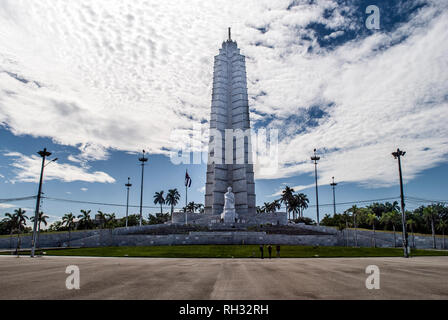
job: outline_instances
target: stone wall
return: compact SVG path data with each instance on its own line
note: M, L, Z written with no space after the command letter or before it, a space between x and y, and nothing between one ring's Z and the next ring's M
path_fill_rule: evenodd
M354 246L356 242L358 246L365 247L369 247L373 245L375 238L375 243L377 247L402 247L402 232L396 232L395 239L395 246L394 243L394 233L378 231L374 235L372 231L362 230L347 229L342 232L338 231L339 245L345 245ZM432 236L417 236L413 237L409 232L408 237L408 242L409 246L424 249L429 249L433 247L433 240ZM436 237L436 249L443 249L443 239L439 237ZM445 248L448 248L448 240L445 238Z
M148 230L166 227L166 225L148 225L140 227L118 228L111 230L97 230L72 232L70 245L74 247L122 246L180 245L197 244L266 244L299 245L345 246L347 242L350 247L355 245L355 231L351 229L341 232L334 228L315 226L308 226L301 224L289 224L296 227L326 233L326 235L293 235L267 234L263 232L231 231L223 231L205 232L192 232L188 234L156 235L138 234ZM67 233L47 234L43 233L40 237L40 247L67 247L69 237ZM394 238L392 233L384 232L375 232L376 247L394 247ZM373 243L373 232L364 230L356 230L357 245L363 247L371 247ZM432 249L432 236L415 236L415 247L422 249ZM16 248L17 236L11 238L7 237L0 238L0 249ZM21 248L31 248L31 236L26 236L21 238ZM401 247L401 233L396 232L396 247ZM443 248L442 238L436 237L437 249ZM413 248L413 237L409 234L409 243Z
M247 215L243 218L238 221L242 224L253 225L267 224L268 223L275 225L286 225L288 221L286 212L278 212L274 213L258 213L254 215ZM187 220L188 224L200 224L205 225L220 224L220 215L216 215L195 213L187 213ZM185 224L186 217L185 213L173 213L173 222L180 224Z
M72 246L87 247L110 246L135 246L170 245L190 245L213 244L233 245L250 244L259 244L302 245L309 245L332 246L337 245L337 237L325 235L302 236L304 235L293 236L273 234L267 234L264 232L190 232L189 234L163 235L114 235L111 233L102 237L96 236L77 240L72 242Z

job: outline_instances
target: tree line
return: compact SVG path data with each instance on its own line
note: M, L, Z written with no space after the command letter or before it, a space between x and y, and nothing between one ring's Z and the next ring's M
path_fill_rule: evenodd
M327 214L321 221L321 225L337 227L341 231L347 228L363 228L375 230L387 230L393 232L396 240L396 231L402 232L402 217L397 201L393 202L379 203L374 203L365 207L358 207L355 205L341 213L332 215ZM411 238L416 233L431 234L433 238L433 247L436 248L436 233L442 234L443 240L443 246L445 249L445 235L448 225L448 206L438 203L419 207L414 210L405 212L407 231L411 233Z

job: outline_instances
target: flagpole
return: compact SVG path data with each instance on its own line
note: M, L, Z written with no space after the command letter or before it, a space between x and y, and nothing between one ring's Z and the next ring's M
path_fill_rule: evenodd
M185 195L186 193L185 202L185 225L187 225L187 218L188 220L187 213L188 197L188 183L189 183L187 179L185 179L185 188L186 192ZM186 177L188 176L189 178L188 174L188 172L186 169Z
M185 211L185 225L187 225L187 218L188 220L187 215L187 202L188 188L188 184L186 184L186 196Z

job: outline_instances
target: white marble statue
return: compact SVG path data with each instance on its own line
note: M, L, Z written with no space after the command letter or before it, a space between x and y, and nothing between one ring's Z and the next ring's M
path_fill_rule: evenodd
M231 187L227 187L227 191L224 195L224 209L222 214L221 215L221 219L222 219L224 223L235 223L238 218L238 215L236 214L235 207L235 197Z
M235 209L235 198L233 193L232 192L232 188L228 186L227 191L224 195L224 209Z

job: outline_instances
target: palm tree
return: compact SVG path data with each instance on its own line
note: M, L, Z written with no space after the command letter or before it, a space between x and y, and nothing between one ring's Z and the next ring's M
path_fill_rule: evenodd
M285 204L287 214L289 214L289 212L288 208L292 198L293 198L294 189L293 189L288 186L286 186L282 193L280 200L281 202Z
M394 243L394 247L396 247L396 225L400 223L400 216L397 211L393 211L389 212L385 212L381 218L381 220L384 224L386 227L390 225L391 225L393 229Z
M14 214L16 217L18 232L17 246L16 251L18 255L18 251L20 248L21 240L20 236L22 228L23 227L26 225L26 220L29 219L26 215L25 216L26 211L20 208L14 210Z
M90 216L91 210L86 210L80 209L81 215L78 215L79 221L79 223L83 225L85 230L89 227L91 223L91 219Z
M104 226L106 219L106 215L108 215L102 212L103 211L98 210L98 215L97 215L100 221L100 228L103 229L104 227Z
M116 217L115 213L111 213L113 214L105 214L105 227L108 228L114 228L115 226L116 221Z
M270 212L274 213L281 208L281 204L279 200L277 199L270 203Z
M174 208L178 203L180 199L180 195L179 191L175 188L176 189L172 189L168 190L168 193L166 197L165 202L171 206L171 218L173 224L173 214Z
M417 247L415 245L415 239L414 228L416 225L416 221L412 219L408 219L407 221L407 225L410 227L413 241L413 248Z
M201 204L196 204L195 202L194 207L194 211L195 211L197 210L200 214L202 207L205 205Z
M356 248L357 246L357 228L356 217L359 211L359 208L355 205L352 206L352 207L347 210L347 212L351 212L353 216L353 220L354 234L354 242Z
M65 214L62 219L62 223L67 227L68 227L69 235L69 241L68 245L70 248L71 236L71 229L74 224L75 216L71 213L67 213L69 214Z
M165 204L165 200L163 195L164 193L164 191L159 191L161 192L155 192L154 199L154 204L160 204L160 212L162 215L162 205Z
M41 223L44 223L45 226L47 226L47 219L50 217L41 212L40 211L38 218L38 222L37 245L35 245L39 248L40 241L40 237ZM31 217L30 221L34 222L34 217Z
M436 249L436 245L435 228L436 211L434 207L434 204L423 209L423 216L427 222L427 223L431 225L432 234L433 240L433 249Z
M344 218L345 225L346 239L346 246L348 247L349 238L349 234L348 230L350 225L350 215L346 212L345 211L342 215Z
M442 237L443 241L442 244L442 248L445 249L445 229L446 229L448 225L447 221L440 219L439 223L437 227L441 232L442 230Z
M337 227L341 234L341 237L344 237L344 229L346 229L346 224L341 221L337 226ZM347 243L346 241L346 245L347 247Z
M300 212L301 204L301 200L298 195L293 195L289 203L289 209L293 214L294 221L297 217L297 216Z
M366 219L368 224L372 225L373 229L373 246L375 249L376 245L375 230L375 226L378 218L377 217L373 212L371 212L367 214L367 219Z
M268 202L264 202L263 207L262 205L261 211L264 213L268 213L272 212L272 203Z
M7 223L8 227L10 231L10 251L12 248L12 236L14 231L17 227L18 224L17 217L15 214L5 213L6 218L3 219L3 222Z
M186 211L194 213L196 208L196 204L193 202L189 202L186 207L185 206Z
M303 217L303 211L308 208L309 199L308 199L307 195L306 195L302 193L298 193L297 196L299 200L300 213L300 217L304 218Z

